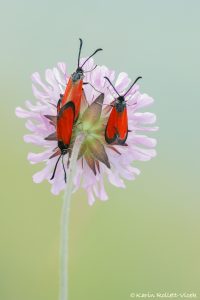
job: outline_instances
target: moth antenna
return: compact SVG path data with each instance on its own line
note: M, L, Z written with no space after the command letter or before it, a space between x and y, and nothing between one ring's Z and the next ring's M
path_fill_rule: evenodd
M64 174L64 178L66 184L66 181L67 177L65 168L64 163L64 157L62 154L62 163Z
M55 165L53 173L50 179L51 180L54 178L56 171L58 163L62 155L62 153L57 160L56 164Z
M92 72L92 71L96 69L97 65L95 65L95 67L88 71L84 71L84 73Z
M129 91L125 91L127 92L123 95L124 98L127 94L132 88L138 80L142 78L140 75L139 77L137 77L135 81L133 83L128 90Z
M102 92L96 89L92 84L88 82L84 82L83 84L85 85L89 84L96 92L102 93Z
M98 52L104 50L101 48L99 48L93 52L85 61L82 65L81 68L85 65L86 62Z
M108 77L105 76L104 78L108 81L114 90L118 95L120 97L119 93L118 92Z
M113 94L111 92L108 86L107 88L109 91L110 95L114 98L115 98Z
M137 102L136 102L132 104L125 104L128 106L132 106L137 104ZM126 100L126 102L127 102L127 101Z
M80 61L80 57L82 48L83 42L81 38L79 38L80 42L79 52L78 57L78 67L79 69Z

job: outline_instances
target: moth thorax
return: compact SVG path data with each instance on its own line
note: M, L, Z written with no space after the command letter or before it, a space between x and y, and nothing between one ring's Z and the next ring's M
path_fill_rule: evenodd
M126 104L125 100L123 96L119 96L116 101L115 103L116 109L118 112L123 112L126 106Z
M84 76L82 68L77 68L76 73L75 71L72 75L72 81L75 82L79 80L81 80L85 77Z
M68 145L66 145L62 142L64 141L58 141L58 146L60 149L62 154L66 154L67 153Z

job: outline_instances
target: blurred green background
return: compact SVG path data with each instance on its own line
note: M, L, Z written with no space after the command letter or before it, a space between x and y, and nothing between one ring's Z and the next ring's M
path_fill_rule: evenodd
M59 227L62 198L51 195L49 183L36 184L32 183L32 175L43 166L31 166L26 159L28 152L36 150L29 144L25 144L22 137L26 132L24 121L16 118L14 112L16 106L23 106L26 99L33 99L30 77L34 70L44 74L45 69L55 66L58 61L67 61L70 74L74 69L77 58L78 37L82 37L84 41L83 56L100 46L105 50L95 60L100 64L104 64L117 71L127 71L132 79L142 74L141 89L155 98L155 103L149 110L157 114L160 131L152 136L158 137L157 158L147 163L136 163L143 173L133 182L127 182L126 190L117 189L107 184L109 199L106 203L96 202L92 208L88 206L86 196L80 190L73 198L70 225L70 300L99 300L106 299L115 300L130 299L130 292L196 292L200 300L200 191L199 187L200 147L199 131L200 91L199 79L200 61L200 41L199 37L200 23L200 1L146 1L142 0L108 1L47 1L1 0L1 66L0 70L1 90L1 158L0 235L1 239L0 254L0 300L58 300L59 264Z

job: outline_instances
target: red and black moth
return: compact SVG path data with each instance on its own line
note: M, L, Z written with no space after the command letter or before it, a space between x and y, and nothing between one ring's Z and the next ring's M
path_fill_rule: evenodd
M112 105L112 109L110 114L108 120L105 131L105 139L108 144L115 144L124 145L126 141L128 134L128 124L127 107L125 97L139 79L143 78L142 77L138 77L129 88L123 95L120 95L108 77L104 77L110 84L118 96L114 101Z
M59 150L60 148L60 155L57 161L52 175L51 180L54 178L58 163L62 156L62 162L64 173L64 178L66 183L66 173L63 158L65 154L67 154L71 139L74 124L77 120L79 115L81 104L81 100L84 96L83 85L84 72L83 67L88 60L98 52L103 49L99 48L92 53L83 63L80 67L80 58L82 46L83 43L81 38L80 40L80 44L78 58L78 65L76 70L71 76L68 81L65 91L63 95L61 94L59 100L57 104L57 113L56 130L56 134L58 145ZM93 71L91 70L86 72Z
M72 133L75 117L75 107L73 102L69 100L62 108L58 108L59 104L59 101L57 108L58 112L57 116L56 133L59 148L61 153L55 165L51 180L54 178L58 163L61 157L62 157L62 162L64 173L64 178L66 183L66 173L63 159L65 154L67 154L68 149L71 139Z
M80 40L80 44L78 58L78 63L76 71L71 75L69 79L64 93L61 97L60 102L60 106L63 107L67 102L71 101L74 103L75 109L75 120L77 120L80 110L82 94L83 94L83 84L84 73L86 72L90 72L95 69L93 68L92 70L86 71L83 70L83 67L90 58L94 56L97 52L102 51L101 47L96 50L85 60L81 66L80 65L80 57L83 43L82 39L78 39Z

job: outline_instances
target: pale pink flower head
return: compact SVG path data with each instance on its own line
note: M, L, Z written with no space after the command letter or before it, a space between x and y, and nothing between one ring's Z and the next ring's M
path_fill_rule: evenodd
M147 161L156 156L156 152L154 148L157 140L144 134L144 132L150 133L157 130L157 127L153 126L156 120L156 116L152 113L148 112L141 112L140 109L148 106L153 103L153 99L146 94L140 93L138 84L135 85L126 96L128 119L128 127L129 131L127 140L125 145L110 145L106 143L104 136L105 128L111 109L110 105L113 101L118 96L109 84L104 77L107 76L114 85L119 94L123 94L128 88L131 81L126 73L122 72L116 77L115 72L110 70L105 66L98 66L91 72L85 73L84 81L91 83L92 86L85 84L84 89L87 103L82 104L79 120L80 126L73 129L74 135L78 131L83 133L85 137L79 153L75 175L73 179L74 191L83 188L86 192L88 196L88 201L91 206L97 197L104 202L108 197L104 187L104 180L108 180L112 184L120 188L125 188L124 180L133 180L141 173L134 165L134 161ZM26 109L16 107L16 116L27 119L26 126L30 133L24 136L24 141L38 146L44 150L38 153L28 153L28 161L33 164L44 162L44 168L40 171L33 175L33 180L36 184L46 180L51 184L51 191L54 195L58 195L65 187L62 163L59 161L54 179L50 180L56 162L59 154L56 137L56 107L60 94L64 93L69 77L67 72L65 63L58 63L56 68L51 69L47 69L45 73L45 81L43 81L38 73L32 74L32 85L33 93L36 99L34 104L30 101L25 101ZM95 65L92 58L84 66L85 71L93 69ZM64 162L67 169L70 152L64 156ZM100 95L98 91L104 94L104 97Z

